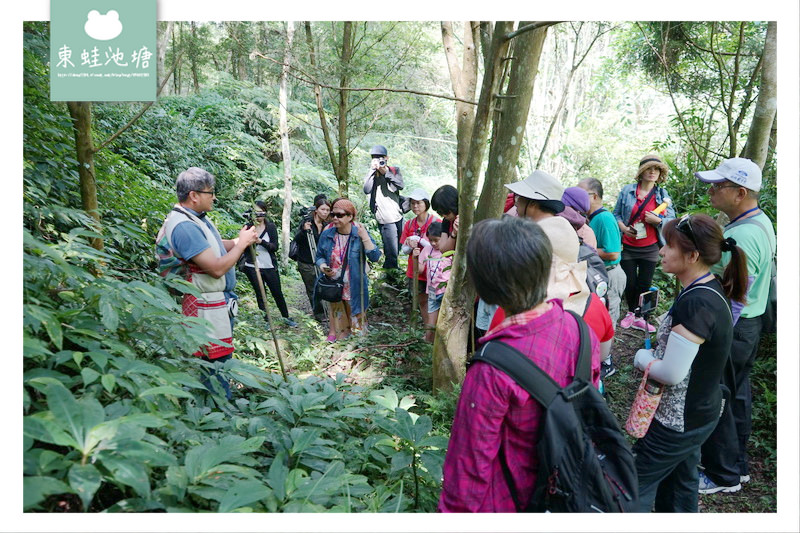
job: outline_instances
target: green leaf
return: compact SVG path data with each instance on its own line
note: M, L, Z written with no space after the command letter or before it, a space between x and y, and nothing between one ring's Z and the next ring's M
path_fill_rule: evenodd
M83 368L81 371L81 375L83 380L84 386L88 385L95 381L100 375L98 372L90 368Z
M403 409L397 408L395 411L397 422L396 427L397 435L403 439L413 442L415 442L414 423L409 413Z
M138 397L144 397L154 395L163 395L180 397L185 398L192 399L195 397L190 393L172 386L161 386L147 389L139 393Z
M398 400L396 392L392 389L387 387L379 391L374 391L370 394L369 398L376 403L392 411L398 406Z
M42 501L48 496L54 494L73 493L72 489L60 480L51 477L41 476L29 476L23 478L23 510L28 510Z
M442 471L444 459L444 451L442 450L437 451L429 450L425 450L420 456L420 462L434 481L441 482L442 478Z
M224 513L229 512L252 503L256 502L268 497L269 493L269 488L262 483L257 481L249 480L247 481L240 481L234 484L224 495L219 505L218 512Z
M101 378L101 383L103 387L108 393L112 393L115 387L116 383L116 377L112 374L103 374Z
M416 445L431 431L432 427L432 422L430 417L426 415L421 416L415 421L413 431L414 437L413 441Z
M412 454L405 450L394 453L391 460L391 474L411 465L412 459Z
M76 449L80 449L78 442L70 435L66 431L63 425L58 421L51 418L52 413L46 412L36 414L23 418L23 428L24 434L39 441L54 444L61 446L69 446Z
M67 431L74 439L78 446L78 450L83 452L83 445L85 433L82 414L80 406L70 391L65 387L59 383L52 383L45 388L48 407L53 414L56 420L65 427Z
M270 486L271 486L276 497L279 501L283 501L286 496L286 483L289 471L288 466L285 464L286 456L285 452L281 451L276 454L276 455L269 469L267 480Z
M407 411L407 410L416 405L414 398L410 396L405 396L399 403L398 407Z
M311 446L318 437L319 433L319 429L303 428L292 428L290 432L293 444L290 453L292 455L298 455Z
M68 476L69 483L81 499L84 512L88 511L94 495L101 484L102 480L101 474L93 464L82 465L76 462L70 469Z
M111 471L112 475L111 479L133 488L136 493L145 498L149 497L150 493L150 486L147 471L140 462L110 457L102 459L103 465Z
M99 303L99 310L102 322L105 327L112 332L116 331L119 323L119 317L117 312L111 303L107 294L103 294L100 298Z

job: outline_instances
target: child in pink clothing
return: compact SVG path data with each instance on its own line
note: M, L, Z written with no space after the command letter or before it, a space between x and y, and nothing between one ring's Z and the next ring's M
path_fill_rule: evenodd
M446 283L450 277L450 269L452 265L452 256L444 257L439 248L439 243L442 232L442 226L440 222L433 222L428 227L426 235L430 244L422 248L418 247L414 248L413 254L419 262L419 272L426 275L428 295L428 322L424 339L428 342L433 342L434 335L438 314L446 287Z

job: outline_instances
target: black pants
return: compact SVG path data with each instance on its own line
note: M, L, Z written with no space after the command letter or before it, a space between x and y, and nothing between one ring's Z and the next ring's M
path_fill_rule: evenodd
M262 280L270 292L280 312L282 317L287 318L289 317L288 309L282 292L278 270L275 267L270 269L259 269ZM259 309L266 310L258 285L255 269L251 267L244 267L243 270L250 282L255 292Z
M740 318L734 328L730 356L730 363L733 368L732 376L728 371L723 374L723 383L731 392L732 400L726 403L717 427L702 447L702 455L701 462L705 468L706 475L715 483L722 486L734 486L739 483L740 475L749 475L748 458L746 447L751 432L752 396L749 376L753 365L761 334L762 320L760 316L753 318Z
M326 317L323 309L323 305L321 301L314 302L313 291L317 275L315 268L313 264L305 263L298 261L296 265L304 284L309 302L312 305L314 317L319 321L321 321Z
M702 426L681 433L666 427L656 420L653 420L644 438L637 441L633 448L636 458L637 475L639 487L639 512L650 512L655 503L655 512L698 512L698 472L697 467L700 456L700 446L715 426L716 420L708 422Z
M650 288L657 263L653 261L642 259L626 259L624 254L620 264L625 273L627 280L624 294L629 311L633 311L639 304L639 295Z

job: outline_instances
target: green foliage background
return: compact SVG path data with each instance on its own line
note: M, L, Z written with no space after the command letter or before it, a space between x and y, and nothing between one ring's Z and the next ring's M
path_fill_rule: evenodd
M441 488L441 468L458 391L445 395L430 395L430 354L416 326L391 324L346 348L372 362L373 386L360 386L344 376L326 377L320 372L332 355L319 346L321 333L309 319L299 332L280 332L292 374L288 382L281 381L271 339L253 305L250 286L241 281L237 289L246 304L236 328L237 357L223 367L238 388L232 403L203 387L203 363L189 355L210 339L204 323L181 316L174 294L194 290L182 281L157 277L152 249L155 234L174 201L174 177L188 166L202 166L217 176L218 200L211 216L224 236L235 234L254 199L267 199L271 218L278 221L283 205L283 174L277 129L277 65L246 58L254 47L273 57L282 57L282 24L260 22L181 25L167 53L168 65L182 46L188 55L167 94L118 139L95 156L104 251L100 252L87 245L99 230L81 209L72 124L64 104L49 101L47 24L30 22L24 26L23 319L24 510L29 511L249 511L432 512ZM584 100L593 105L576 109L575 123L556 152L566 186L591 175L605 181L611 203L620 187L631 181L642 153L660 153L672 169L668 188L680 212L712 212L704 190L692 176L700 162L692 156L674 118L659 113L666 95L651 79L652 58L642 51L641 33L624 27L596 64ZM371 144L389 145L392 164L401 165L408 190L456 183L453 102L398 93L364 96L352 118L350 194L362 214L368 210L360 183ZM432 92L450 94L436 23L359 23L362 49L350 67L353 86L423 87ZM318 192L335 198L337 187L318 127L313 93L296 81L289 104L293 162L293 222ZM754 379L765 401L757 403L756 445L774 461L775 363L774 348L757 364ZM335 41L342 23L314 23L314 38L320 52L319 78L335 86L339 70ZM98 103L93 105L95 142L102 141L135 115L137 105ZM373 291L373 309L385 311L377 320L404 320L406 295ZM681 88L687 100L710 89L696 57L675 56L698 83ZM775 152L766 166L761 205L774 220L776 213ZM700 105L689 108L690 123L718 138L718 126ZM295 53L304 59L309 52L298 28ZM188 70L194 63L202 90L194 92ZM656 281L662 289L674 289L674 280L660 273ZM755 23L747 38L757 41L764 27ZM335 114L336 102L326 99L327 113ZM530 159L526 145L520 159ZM374 234L374 219L365 218Z

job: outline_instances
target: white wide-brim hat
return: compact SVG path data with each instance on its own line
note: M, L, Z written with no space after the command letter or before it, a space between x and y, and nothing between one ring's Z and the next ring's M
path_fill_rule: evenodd
M562 300L564 309L571 310L582 316L591 293L586 282L587 268L586 261L577 262L579 251L579 242L577 234L570 223L564 218L557 216L543 218L537 222L549 239L553 250L551 268L547 289L547 300L557 298Z
M546 201L550 202L552 206L556 207L555 211L560 212L563 208L564 204L561 200L564 190L564 188L555 177L541 170L536 170L523 180L505 185L505 187L514 193L525 198L540 201Z

